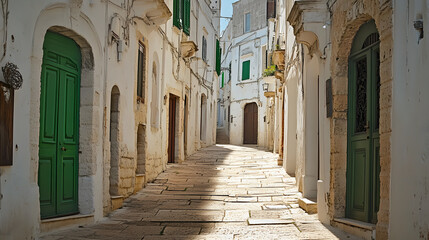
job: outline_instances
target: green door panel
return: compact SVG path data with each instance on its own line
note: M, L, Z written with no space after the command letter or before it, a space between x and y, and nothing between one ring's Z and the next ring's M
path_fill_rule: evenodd
M80 67L81 63L80 50L79 46L72 40L59 34L47 32L43 46L44 54L41 77L40 118L39 159L39 169L38 180L40 196L41 219L73 214L78 212L78 173L79 113Z
M368 191L368 161L369 151L367 141L358 141L353 143L352 142L351 152L352 150L351 157L348 161L348 169L350 173L349 175L348 182L349 195L348 201L349 201L347 210L349 217L358 220L362 221L366 221L367 215L368 199L367 201Z

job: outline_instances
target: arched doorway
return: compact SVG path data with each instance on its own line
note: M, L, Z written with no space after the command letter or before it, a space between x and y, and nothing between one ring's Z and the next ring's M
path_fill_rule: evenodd
M377 214L379 206L380 186L379 176L380 172L379 142L379 113L380 79L379 68L380 62L379 39L379 35L373 20L362 26L359 30L354 39L349 60L349 77L348 104L347 123L348 127L347 132L347 174L346 207L346 217L366 222L377 223Z
M119 196L119 179L120 181L119 170L120 151L119 142L119 122L120 112L119 107L120 93L118 87L114 86L112 89L111 94L110 117L110 175L109 179L110 185L109 191L111 196Z
M246 105L244 109L244 138L243 143L246 144L257 144L258 136L258 107L256 103L250 103Z
M79 130L80 90L81 62L81 50L74 40L57 33L47 31L43 46L43 58L41 80L40 111L39 161L38 185L39 183L41 219L74 214L79 212L78 205L78 198Z

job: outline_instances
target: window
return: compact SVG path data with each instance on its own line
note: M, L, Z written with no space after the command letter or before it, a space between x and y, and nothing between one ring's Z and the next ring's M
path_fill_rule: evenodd
M231 74L232 64L230 61L228 71L228 83L231 79Z
M146 77L145 79L146 71L146 57L145 46L141 43L139 41L138 58L138 63L137 82L137 95L138 99L142 102L144 102L145 94L145 83Z
M250 79L250 60L249 60L242 62L242 80L246 80Z
M245 16L244 32L246 33L249 32L251 27L250 28L251 24L250 26L251 17L250 13L246 13Z
M190 30L190 0L174 0L173 19L173 25L180 29L182 29L185 34L189 35L190 33L189 28Z
M202 59L205 61L203 62L207 62L207 41L204 35L202 38Z
M219 40L216 40L216 71L218 76L220 75L221 69L221 50Z

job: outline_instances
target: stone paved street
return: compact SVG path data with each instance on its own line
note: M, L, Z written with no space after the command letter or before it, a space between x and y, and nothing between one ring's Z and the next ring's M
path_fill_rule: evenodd
M317 219L317 215L308 215L298 207L297 200L300 196L295 185L295 179L288 176L282 168L277 166L276 155L254 147L246 147L227 145L219 145L206 148L191 156L182 164L173 164L152 183L135 195L126 200L123 208L115 211L107 218L97 224L55 232L41 238L47 240L72 239L124 239L128 240L141 239L147 240L152 239L268 239L357 239L338 230L322 225Z

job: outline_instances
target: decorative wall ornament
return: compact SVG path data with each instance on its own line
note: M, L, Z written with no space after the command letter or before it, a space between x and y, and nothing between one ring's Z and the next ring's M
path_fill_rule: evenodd
M3 67L2 68L3 76L5 80L6 83L16 90L21 88L23 81L22 75L21 74L18 70L18 67L14 64L9 62Z

